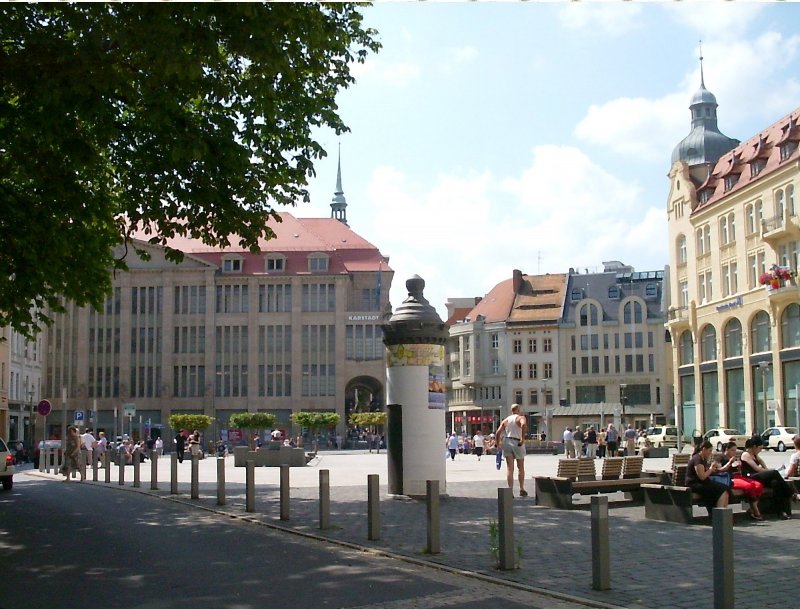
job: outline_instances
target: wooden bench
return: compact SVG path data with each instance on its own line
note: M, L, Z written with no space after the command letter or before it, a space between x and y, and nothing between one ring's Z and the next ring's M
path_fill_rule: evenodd
M554 477L534 477L536 503L543 506L561 509L570 509L577 507L573 500L574 495L590 495L602 493L624 492L629 494L629 502L642 503L640 487L642 483L657 480L654 476L642 473L641 468L642 457L627 457L605 458L601 474L601 479L597 479L595 466L596 460L591 458L571 459L563 459L559 461L558 475ZM634 459L627 465L629 475L633 476L634 472L639 471L638 477L625 477L625 459Z
M692 524L695 520L692 507L702 505L700 496L685 485L687 464L676 464L673 468L671 484L642 484L641 488L644 494L645 506L645 516L649 519L687 524ZM772 488L765 488L759 506L762 512L772 511ZM748 501L744 492L738 489L731 489L730 504L739 503ZM787 480L797 489L800 478L794 478Z

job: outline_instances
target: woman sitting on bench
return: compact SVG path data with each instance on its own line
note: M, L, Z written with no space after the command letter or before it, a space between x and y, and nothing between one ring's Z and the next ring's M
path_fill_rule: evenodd
M686 485L691 488L693 492L698 494L702 497L701 504L710 512L713 507L727 507L729 500L728 486L710 479L712 475L718 472L719 464L715 461L711 463L712 445L709 440L705 440L695 450L687 465L686 476Z
M741 468L742 474L751 479L759 481L767 488L772 488L775 511L785 520L791 518L790 511L791 511L790 500L798 501L800 498L777 470L769 469L759 455L763 447L763 442L760 437L756 436L747 440L745 444L745 451L742 455L742 463Z
M762 483L756 480L745 477L741 474L741 461L737 456L737 447L734 442L730 442L724 445L724 451L719 459L720 465L718 472L723 473L728 472L731 476L732 488L742 490L750 505L750 507L747 511L748 516L753 520L762 521L764 519L759 509L759 499L764 492L764 487Z

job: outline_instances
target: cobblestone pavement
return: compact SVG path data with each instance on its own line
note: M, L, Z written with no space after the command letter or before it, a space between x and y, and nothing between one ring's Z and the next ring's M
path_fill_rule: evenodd
M381 485L380 540L368 541L366 475L376 472L385 483L386 455L343 453L324 454L308 467L290 469L290 519L280 521L279 472L278 468L256 468L256 512L245 513L245 468L234 468L232 458L226 460L226 505L217 507L215 459L200 461L200 499L190 500L190 465L183 463L179 473L179 495L169 495L169 460L159 461L159 491L149 491L149 464L142 465L142 492L331 541L446 569L472 573L480 581L496 581L525 590L541 591L555 595L548 607L573 600L590 606L612 606L633 609L663 609L713 606L712 531L706 518L691 526L645 520L643 506L611 508L609 514L612 559L610 591L594 591L591 586L591 527L589 510L554 510L536 506L532 497L514 499L514 530L520 568L509 571L497 570L491 551L490 525L498 520L497 488L505 485L504 471L496 471L493 458L484 458L480 463L471 456L460 456L448 465L446 496L441 498L441 554L425 554L427 530L425 501L388 497L385 484ZM800 555L795 551L800 537L799 519L784 521L769 518L763 524L745 520L743 514L735 512L734 545L737 562L735 573L735 596L737 607L778 608L789 604L789 592L800 568ZM331 528L319 530L319 470L330 471L331 497ZM526 460L527 476L554 474L557 456L529 455ZM668 458L647 461L646 468L656 470L668 467ZM775 466L787 459L784 455L767 454L768 465ZM131 490L132 468L127 467L125 490ZM471 606L462 595L458 607ZM118 488L115 466L111 486ZM786 592L774 594L778 581ZM531 479L525 485L533 496L533 484ZM740 558L748 567L739 566Z

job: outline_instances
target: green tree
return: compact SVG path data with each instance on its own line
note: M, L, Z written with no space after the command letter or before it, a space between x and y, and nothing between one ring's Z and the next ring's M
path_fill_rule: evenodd
M170 414L168 421L169 425L173 430L186 429L192 431L194 430L203 431L210 427L214 419L208 415L194 414Z
M351 414L349 418L349 423L352 426L367 427L377 427L385 425L387 421L387 412L357 412Z
M273 428L277 421L277 416L271 413L259 412L252 413L248 412L232 413L229 418L229 426L235 428L246 429L251 430L251 445L259 434L264 430Z
M320 429L325 429L335 427L339 423L341 418L338 413L328 412L304 411L299 411L291 415L291 419L294 424L308 428L312 436L313 453L317 454L317 443L316 432Z
M187 236L217 247L232 243L254 252L274 234L268 223L279 219L274 206L308 201L307 178L314 175L314 162L327 154L314 137L321 127L338 133L348 130L337 113L336 94L355 82L349 68L380 48L374 30L362 26L362 5L350 3L12 3L0 7L0 244L0 327L8 325L31 336L49 320L48 309L62 312L64 300L100 308L111 289L111 270L126 269L125 255L132 249L145 258L132 236L166 247L169 238ZM182 253L167 247L168 259L179 261Z

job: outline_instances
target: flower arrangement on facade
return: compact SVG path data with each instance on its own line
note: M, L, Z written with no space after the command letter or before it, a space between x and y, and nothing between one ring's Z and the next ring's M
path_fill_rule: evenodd
M767 272L763 273L759 276L759 283L772 289L779 288L785 285L785 282L793 277L792 271L786 267L773 264Z

